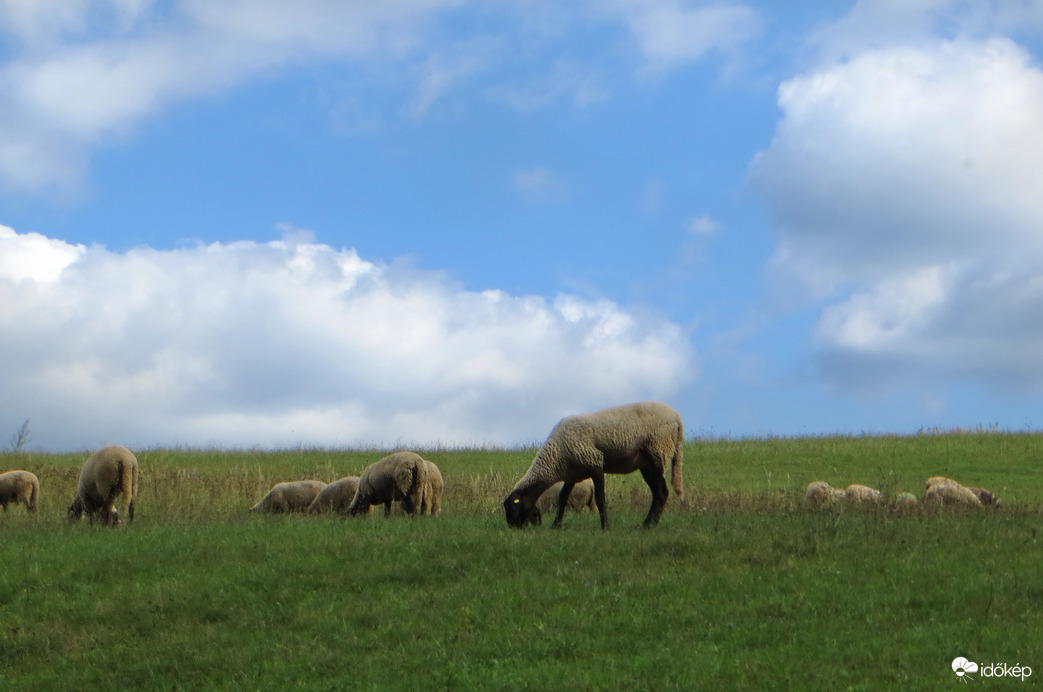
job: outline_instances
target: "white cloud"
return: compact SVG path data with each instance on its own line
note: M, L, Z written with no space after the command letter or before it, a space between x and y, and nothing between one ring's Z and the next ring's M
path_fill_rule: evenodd
M560 415L647 397L669 397L692 373L692 355L683 331L671 323L633 313L614 303L562 296L550 303L539 297L462 290L437 273L396 264L385 266L364 261L353 250L336 250L297 234L277 242L213 244L163 251L144 248L118 253L1 229L2 256L21 257L25 264L0 263L0 331L13 337L0 343L0 421L33 420L35 441L43 448L85 448L111 440L130 444L245 445L396 443L510 443L538 441Z
M544 166L537 165L518 172L514 178L514 188L531 199L546 201L553 200L567 193L567 186L565 182Z
M24 49L0 67L0 183L11 189L22 190L74 186L82 176L89 148L100 140L124 133L144 118L177 101L218 91L295 62L323 57L405 57L421 43L421 28L433 13L456 4L457 0L439 2L333 3L311 0L290 5L272 0L213 2L188 1L166 10L143 3L123 0L65 3L19 3L9 1L0 6L5 29L19 38ZM421 93L420 99L438 97Z
M682 0L618 0L605 5L625 17L649 69L657 71L700 60L710 53L736 53L741 46L759 32L761 20L758 14L746 4L724 2L694 5Z
M1043 382L1043 368L1037 356L1043 340L1029 324L1043 322L1043 294L1039 290L1043 268L1043 154L1043 73L1027 51L1006 38L941 40L869 50L786 81L778 91L783 115L770 148L754 158L749 177L768 201L781 238L770 268L776 290L788 283L802 285L814 299L830 301L815 330L820 359L831 379L879 384L928 377L969 377L1037 385Z

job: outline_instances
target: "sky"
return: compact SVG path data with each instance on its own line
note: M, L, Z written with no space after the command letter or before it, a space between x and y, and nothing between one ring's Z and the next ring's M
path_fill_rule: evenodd
M678 0L391 0L379 3L324 0L0 0L0 448L12 448L22 422L30 421L28 450L84 451L105 444L228 448L506 446L540 443L560 417L647 398L665 401L682 413L688 436L721 437L885 434L957 429L1039 430L1043 415L1043 0L682 1Z

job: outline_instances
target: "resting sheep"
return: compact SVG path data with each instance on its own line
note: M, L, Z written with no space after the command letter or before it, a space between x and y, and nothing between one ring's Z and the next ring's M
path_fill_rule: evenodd
M438 515L440 511L442 497L444 490L444 479L438 467L432 462L425 460L427 476L427 480L421 501L421 514L428 513L432 516Z
M864 502L879 503L883 501L883 496L881 492L873 488L864 485L856 484L850 484L845 491L845 495L848 500L860 503Z
M392 502L401 501L403 510L410 515L415 515L421 510L423 495L428 483L426 460L413 452L397 452L387 456L368 466L361 475L357 492L349 509L349 515L355 516L361 513L368 514L372 505L385 504L385 517L390 516Z
M277 483L255 506L251 508L249 512L278 513L302 512L307 511L318 495L327 486L324 482L316 480L303 480Z
M827 483L823 481L814 481L807 486L804 502L808 505L817 506L829 505L846 497L845 491L833 488Z
M70 521L78 519L86 512L92 524L97 515L104 525L112 524L118 526L123 524L115 507L116 497L121 496L123 512L132 523L134 516L134 509L138 472L138 463L134 454L124 446L112 445L100 449L88 458L82 467L77 491L72 504L68 507L67 516Z
M308 512L314 514L334 511L340 514L346 514L357 490L359 480L359 476L348 476L340 479L328 485L320 491L308 508Z
M658 402L643 402L614 407L587 414L565 417L556 424L526 473L503 502L508 526L519 528L528 523L539 524L542 520L536 501L550 486L560 481L564 483L560 493L554 527L559 527L570 495L576 484L589 478L593 482L595 503L599 511L602 529L607 529L604 482L605 474L627 474L639 469L651 491L652 503L643 524L647 528L657 524L669 494L665 477L666 465L670 463L673 490L682 497L682 465L684 434L681 417L672 407Z
M35 512L39 491L39 482L37 476L29 471L21 470L14 470L0 474L0 504L5 512L9 503L24 503L28 512Z
M594 500L594 487L592 479L587 479L575 485L568 498L567 507L577 513L581 513L584 509L595 510L596 506ZM542 514L556 509L559 495L564 483L558 482L553 485L541 495L537 502L537 506Z

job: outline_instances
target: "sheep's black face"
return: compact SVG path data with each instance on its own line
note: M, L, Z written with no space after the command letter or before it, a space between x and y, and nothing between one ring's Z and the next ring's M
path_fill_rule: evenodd
M505 500L503 504L508 525L514 528L523 528L527 522L538 526L541 522L541 515L537 507L533 506L528 506L528 501L520 496L516 492L512 492Z

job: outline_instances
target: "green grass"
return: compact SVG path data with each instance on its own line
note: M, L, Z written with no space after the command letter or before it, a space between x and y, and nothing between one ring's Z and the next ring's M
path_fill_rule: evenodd
M1043 436L988 433L898 437L713 440L687 445L684 500L671 497L659 528L639 529L650 498L639 476L609 477L609 532L601 532L595 514L568 515L563 529L508 530L499 503L527 467L535 451L440 450L423 453L442 468L447 484L442 516L434 519L251 516L246 511L276 481L308 477L329 481L359 471L383 452L146 450L138 453L142 469L136 522L118 530L64 523L83 455L20 454L0 457L2 468L29 468L42 479L40 510L34 517L15 507L0 518L0 670L6 690L111 687L142 689L581 689L944 689L958 683L949 665L954 657L1032 666L1034 681L1043 675L1041 545L1043 478L1038 469ZM886 491L922 493L923 478L940 474L990 489L1005 503L1001 511L918 511L900 516L878 507L807 510L799 503L808 482L865 483Z

